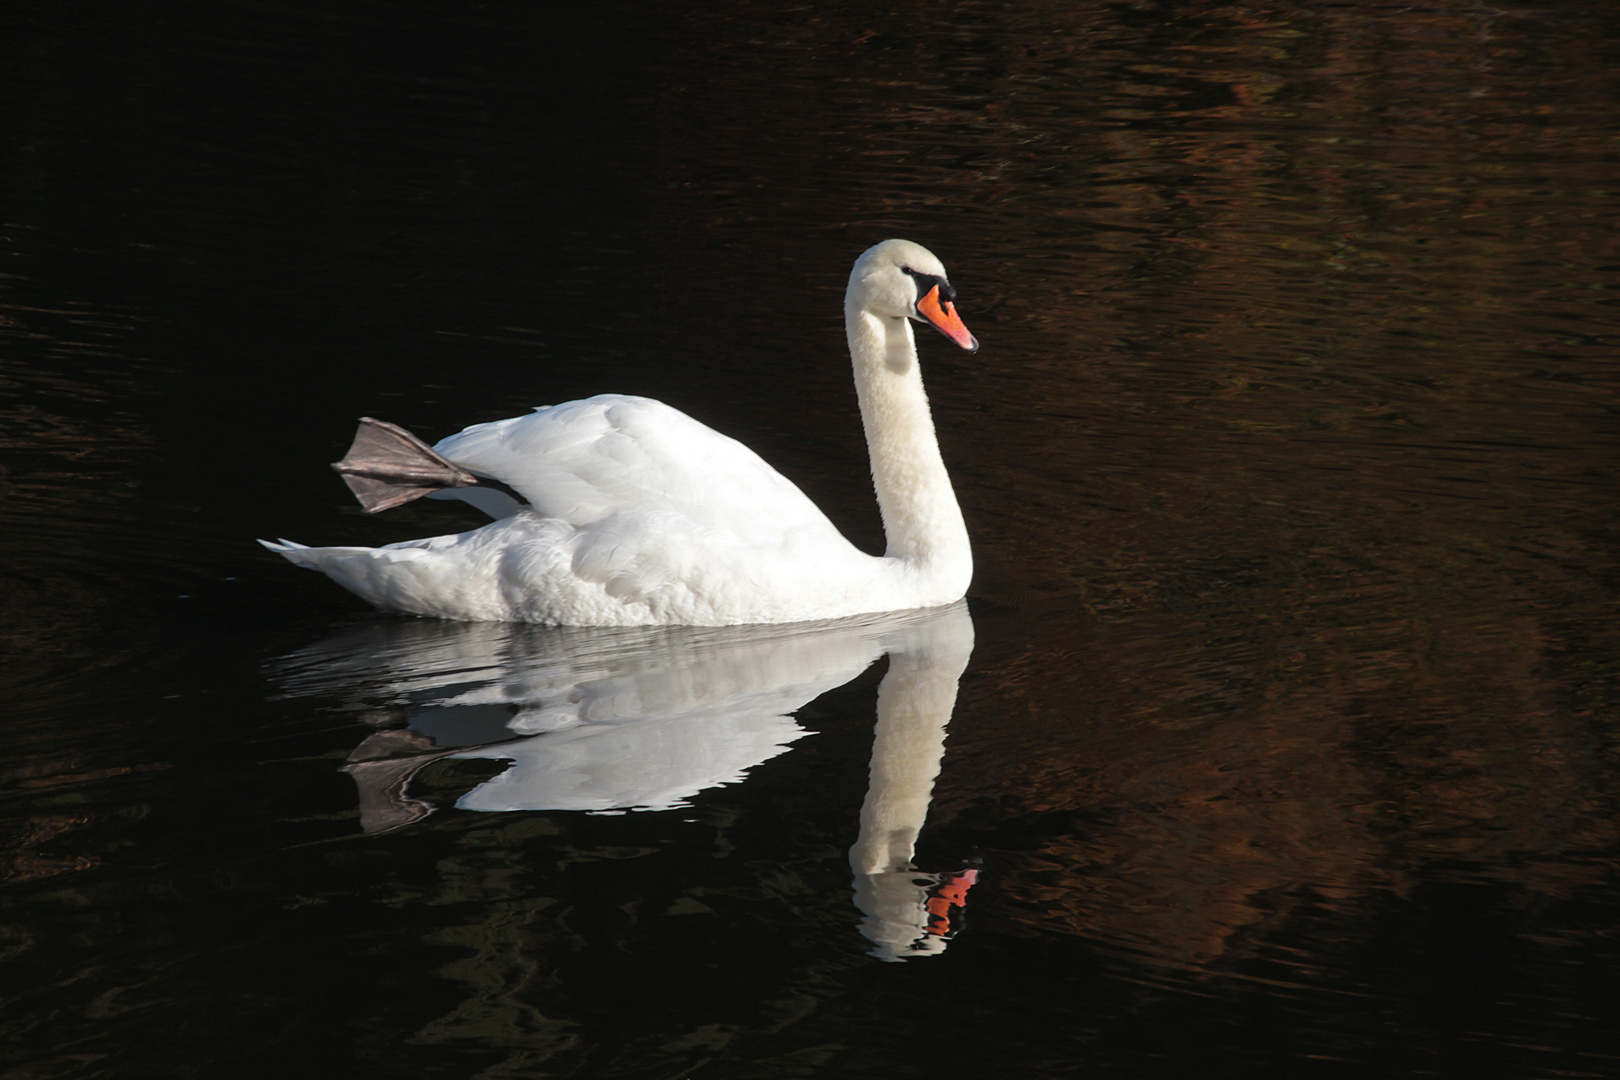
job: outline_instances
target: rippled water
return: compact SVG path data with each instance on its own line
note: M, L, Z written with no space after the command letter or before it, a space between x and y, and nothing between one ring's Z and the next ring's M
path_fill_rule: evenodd
M889 1076L1620 1075L1617 824L1616 195L1620 18L1590 3L757 5L736 0L689 9L635 2L565 14L526 6L220 4L168 10L22 2L6 8L0 276L0 474L4 587L3 1020L16 1076ZM889 234L923 241L946 261L980 354L923 342L928 387L980 563L967 615L779 631L589 633L376 619L330 584L257 550L252 536L377 543L472 525L443 505L362 517L327 469L363 413L430 435L606 389L658 396L760 449L868 549L881 546L842 344L840 293L852 257Z

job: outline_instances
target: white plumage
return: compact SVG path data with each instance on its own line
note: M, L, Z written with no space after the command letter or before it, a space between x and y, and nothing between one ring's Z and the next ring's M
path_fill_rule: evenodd
M299 565L318 570L383 610L466 620L520 621L570 625L725 625L790 622L947 604L963 596L972 572L968 537L940 455L917 364L910 320L929 321L966 348L978 347L955 313L943 268L926 248L894 239L870 248L856 263L846 295L846 324L875 483L889 544L884 557L868 556L852 546L801 491L748 448L657 400L610 394L539 409L527 416L473 426L433 447L461 469L506 483L527 501L527 507L478 499L479 487L444 492L509 515L471 532L369 548L262 543Z

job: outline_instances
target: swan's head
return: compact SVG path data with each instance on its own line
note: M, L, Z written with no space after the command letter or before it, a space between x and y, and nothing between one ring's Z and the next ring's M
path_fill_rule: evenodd
M873 246L859 257L852 271L847 302L852 308L887 317L908 318L931 325L968 351L977 351L978 343L957 314L954 307L955 290L948 282L943 265L930 251L918 244L900 239L890 239Z

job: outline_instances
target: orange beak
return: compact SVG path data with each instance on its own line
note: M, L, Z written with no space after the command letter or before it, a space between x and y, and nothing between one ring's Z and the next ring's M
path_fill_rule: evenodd
M918 301L916 307L917 312L931 324L963 348L971 352L977 352L978 343L957 314L953 303L949 301L940 302L940 286L936 285Z

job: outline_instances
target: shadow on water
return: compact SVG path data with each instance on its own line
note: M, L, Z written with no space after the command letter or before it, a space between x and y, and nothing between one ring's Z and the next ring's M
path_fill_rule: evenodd
M3 1036L27 1079L156 1075L787 1077L1033 1076L1598 1076L1615 1074L1620 561L1616 560L1615 225L1620 19L1594 4L1068 3L602 5L572 9L234 3L145 10L22 2L1 11L0 489L6 757L0 819ZM981 353L923 348L931 404L977 550L972 645L927 620L806 630L605 633L367 620L349 596L256 550L252 536L373 544L469 527L443 505L361 516L329 471L361 414L438 436L543 403L612 390L658 396L760 450L867 550L882 548L842 346L839 295L852 256L885 235L914 237L945 259Z

